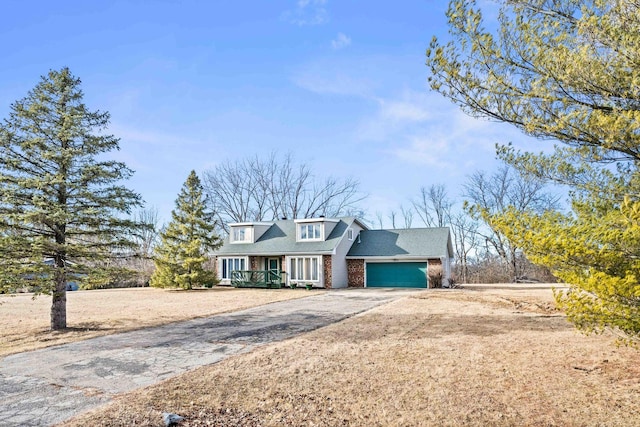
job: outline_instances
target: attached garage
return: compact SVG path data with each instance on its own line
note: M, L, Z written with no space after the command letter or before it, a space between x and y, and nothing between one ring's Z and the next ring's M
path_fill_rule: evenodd
M388 287L411 288L427 288L427 262L377 262L366 264L366 287Z
M381 287L410 288L447 287L449 283L451 262L453 255L453 250L449 228L436 228L385 230L362 230L346 255L348 272L349 287ZM437 278L437 280L429 280L428 277Z

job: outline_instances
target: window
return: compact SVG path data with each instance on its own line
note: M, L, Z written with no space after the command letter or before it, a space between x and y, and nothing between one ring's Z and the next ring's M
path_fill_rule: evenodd
M320 261L320 257L292 257L289 262L290 264L289 279L292 281L319 281Z
M347 231L347 237L350 241L354 239L354 230L350 228Z
M321 240L321 224L317 223L313 224L299 224L299 240Z
M238 270L245 270L246 264L246 258L221 258L220 275L220 279L231 279L231 272Z
M231 227L231 243L251 243L251 227Z

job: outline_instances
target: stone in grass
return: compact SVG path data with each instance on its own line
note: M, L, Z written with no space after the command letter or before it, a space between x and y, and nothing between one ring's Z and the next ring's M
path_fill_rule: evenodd
M177 424L183 421L184 417L178 415L173 413L168 413L164 412L163 414L162 412L163 419L166 427L169 427Z

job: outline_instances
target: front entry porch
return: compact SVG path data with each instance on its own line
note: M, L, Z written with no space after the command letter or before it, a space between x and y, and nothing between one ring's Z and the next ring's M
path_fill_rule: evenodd
M286 273L279 270L236 270L231 272L231 285L237 288L256 288L279 289L283 287L286 283Z

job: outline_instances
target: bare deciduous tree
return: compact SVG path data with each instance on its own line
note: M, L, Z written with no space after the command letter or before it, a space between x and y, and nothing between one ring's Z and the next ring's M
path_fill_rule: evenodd
M412 227L413 219L413 211L411 207L407 208L406 209L404 205L400 205L400 212L402 216L404 224L403 224L405 229L408 229Z
M365 197L359 190L359 182L352 178L341 179L330 177L318 182L306 163L295 164L290 154L278 159L276 153L271 153L267 158L254 157L232 162L223 163L212 170L204 172L203 185L221 226L226 229L228 222L267 221L285 217L290 219L316 217L322 215L330 217L348 215L357 211L357 204Z
M443 227L450 226L451 230L454 250L456 275L463 283L469 281L469 265L472 257L478 253L478 222L464 212L453 212L454 200L449 197L445 184L433 184L428 187L421 187L419 197L411 201L414 210L425 225L429 227Z
M131 220L141 226L128 236L133 245L123 250L115 249L109 260L103 262L102 264L114 269L113 273L106 279L98 282L85 284L84 288L88 289L99 288L135 287L146 286L154 270L153 255L153 248L157 242L160 229L158 211L156 207L149 207L134 212L131 216Z
M146 225L146 227L141 229L133 238L137 245L137 253L143 258L151 258L153 247L157 241L159 230L158 224L159 224L158 210L154 207L151 207L139 210L134 215L134 221L138 223Z
M147 226L134 236L134 240L137 246L136 251L136 257L131 259L134 264L134 270L138 272L137 285L145 285L153 273L154 267L152 258L154 246L157 242L159 234L159 223L158 210L154 207L142 209L134 213L134 221Z
M384 216L382 212L380 211L376 211L375 216L376 214L376 220L378 224L379 229L383 229L384 223Z
M416 212L425 225L429 227L444 227L450 223L451 210L453 203L449 198L444 184L432 184L429 188L421 187L418 199L411 201Z
M396 224L397 212L395 209L391 209L389 212L388 218L389 218L391 222L391 226L394 230L396 228Z
M478 228L479 224L465 212L459 212L451 216L451 224L454 250L456 261L455 265L458 279L463 283L469 283L469 271L470 257L474 254L478 252L479 241Z
M482 220L487 227L486 231L478 230L478 234L495 252L503 261L506 272L513 281L519 274L518 261L518 247L511 242L501 233L496 230L491 221L492 214L505 212L510 206L520 212L539 212L557 208L558 198L546 191L545 182L534 177L521 175L508 166L503 166L490 176L481 170L469 176L464 188L464 196L468 199L465 203L465 209L473 218Z

